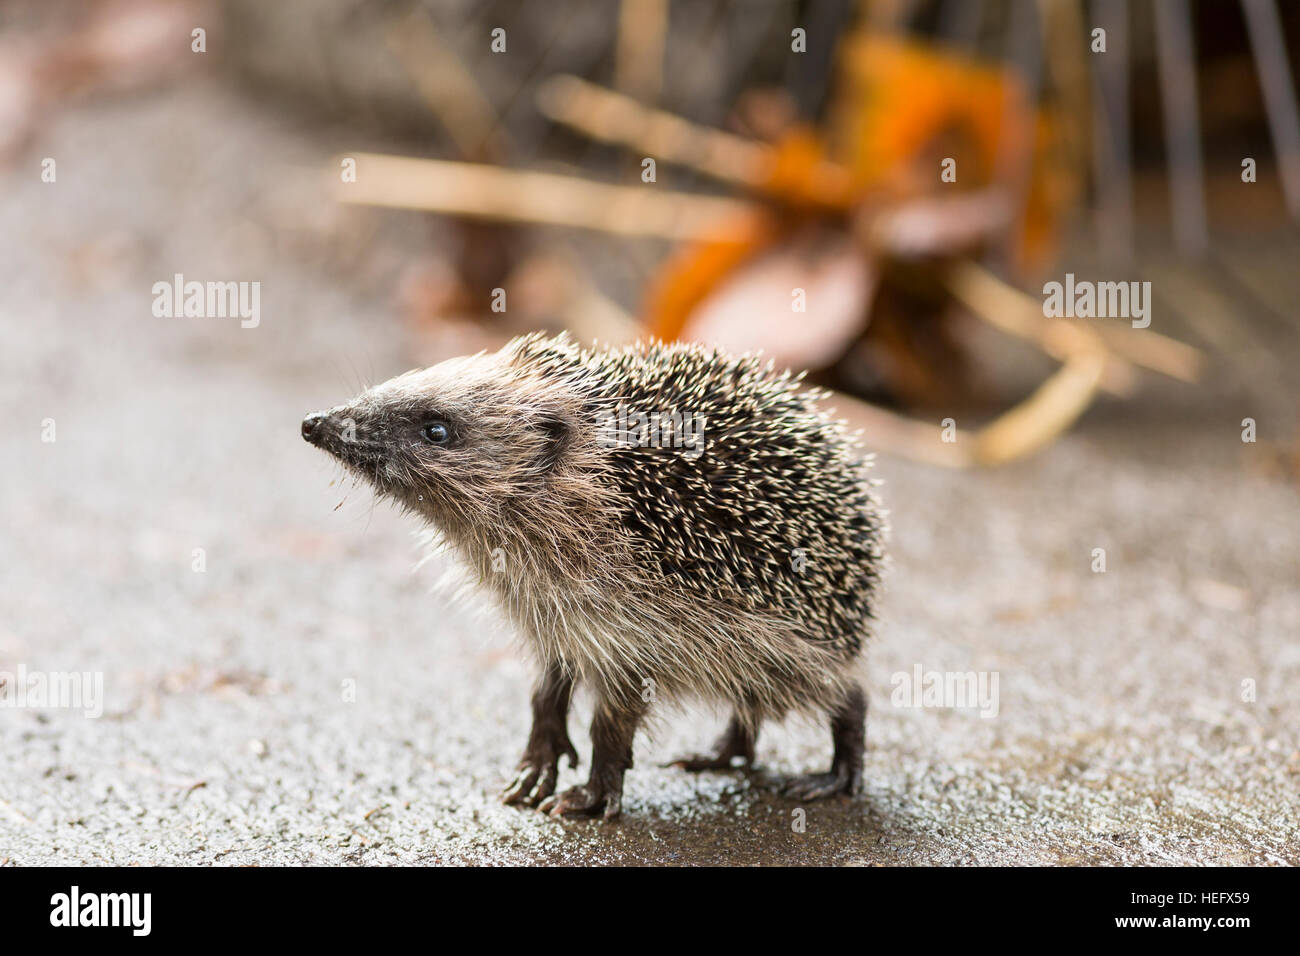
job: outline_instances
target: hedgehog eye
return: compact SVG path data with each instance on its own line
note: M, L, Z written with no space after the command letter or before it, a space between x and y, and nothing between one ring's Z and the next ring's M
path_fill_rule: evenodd
M439 445L446 444L450 438L450 431L446 423L441 421L433 421L424 425L422 429L422 434L425 439L432 444Z

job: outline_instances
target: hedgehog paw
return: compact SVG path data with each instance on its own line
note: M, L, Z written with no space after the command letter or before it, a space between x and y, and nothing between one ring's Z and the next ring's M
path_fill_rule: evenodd
M576 751L566 738L559 751L548 748L527 752L519 764L515 777L502 793L501 799L506 804L521 804L535 808L554 793L558 777L560 756L568 756L571 768L579 762Z
M617 817L621 811L621 786L617 788L608 788L589 784L573 787L560 794L550 797L540 805L539 809L555 817L570 816L588 816L601 815L607 820Z
M752 764L752 758L746 755L723 752L716 752L708 755L695 754L683 756L674 759L663 766L677 768L692 772L719 770L748 769ZM741 764L734 763L737 757L745 758Z
M733 717L726 730L716 743L712 752L704 755L696 754L677 758L669 762L666 766L675 767L691 772L715 770L749 769L754 763L755 732ZM743 759L738 768L734 761L738 757Z
M817 800L839 795L854 796L862 791L862 772L860 768L854 768L847 765L839 765L828 773L814 774L797 777L787 783L783 790L785 796L803 800Z

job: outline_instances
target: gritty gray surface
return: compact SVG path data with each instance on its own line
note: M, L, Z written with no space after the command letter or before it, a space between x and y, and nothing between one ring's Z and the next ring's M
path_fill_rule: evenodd
M412 350L387 289L395 269L391 217L331 210L314 173L335 146L200 81L157 96L71 111L48 126L33 153L0 174L0 667L104 672L106 713L97 721L69 711L0 710L0 862L15 864L847 863L864 864L1300 864L1300 611L1297 489L1256 473L1236 423L1253 412L1275 437L1294 429L1294 400L1272 408L1161 385L1130 404L1104 403L1044 455L996 472L954 473L883 458L878 466L894 527L894 563L880 634L867 668L872 707L863 798L807 808L806 832L791 829L793 805L773 793L772 781L828 762L828 733L798 723L763 733L758 774L689 776L656 764L713 738L722 716L693 710L663 716L656 737L639 739L621 823L557 822L495 799L527 736L529 672L506 632L438 591L439 562L420 566L411 522L334 483L338 470L297 436L302 413L347 398L360 375L375 381L412 365ZM154 319L150 286L180 270L191 278L263 281L263 324L247 331L230 319ZM998 672L1000 714L893 707L891 674L924 669ZM584 699L569 725L587 762ZM58 183L39 182L39 157L57 157ZM1107 573L1089 570L1094 547L1107 549ZM45 418L56 419L57 442L39 440ZM205 549L207 572L192 571L193 548ZM1256 700L1242 701L1242 680L1255 681Z

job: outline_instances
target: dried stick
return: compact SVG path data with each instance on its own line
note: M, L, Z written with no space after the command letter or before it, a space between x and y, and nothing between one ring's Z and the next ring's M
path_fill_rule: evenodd
M1065 362L1079 352L1107 352L1108 378L1112 373L1108 367L1118 362L1128 362L1188 383L1196 383L1204 364L1203 354L1193 347L1150 331L1144 331L1141 336L1123 334L1119 331L1100 327L1095 330L1063 318L1043 317L1041 305L1022 291L1008 284L979 265L963 261L955 265L944 278L951 293L981 318L1008 334L1033 342L1054 358Z
M615 85L622 91L644 102L650 103L658 99L662 88L668 13L668 0L621 0L615 69Z
M1093 98L1094 148L1094 181L1098 196L1095 218L1098 244L1103 254L1113 263L1126 263L1132 260L1134 235L1131 144L1129 107L1128 12L1123 0L1098 0L1095 7L1096 22L1105 29L1108 40L1108 53L1091 59L1095 90Z
M339 200L347 203L411 209L477 218L592 229L620 235L659 237L672 240L725 239L733 235L737 222L757 214L756 206L740 200L674 192L655 187L609 185L564 175L507 169L488 165L355 152L358 179L352 183L336 183L334 193Z
M1102 351L1082 351L1073 356L1028 398L999 417L976 433L973 459L976 464L990 466L999 465L1027 455L1045 446L1062 433L1087 409L1100 383L1108 358Z
M773 162L773 151L769 147L726 132L698 125L667 112L646 107L629 97L570 75L557 75L540 84L537 94L538 105L544 115L597 141L623 146L633 151L698 170L716 179L752 189L760 189L766 181Z
M1156 27L1158 73L1163 96L1162 110L1170 159L1170 184L1175 242L1183 254L1201 255L1208 249L1209 241L1206 217L1195 67L1195 53L1190 11L1186 0L1165 0L1152 4Z
M938 426L902 416L870 404L842 392L832 390L826 402L836 413L864 432L866 445L871 449L926 464L950 468L967 468L973 466L975 443L969 433L958 431L955 435L956 441L949 443L941 441L941 431Z
M1263 93L1270 130L1277 155L1279 172L1289 210L1294 218L1300 219L1300 118L1285 43L1285 34L1276 8L1271 0L1242 0L1250 41L1255 53L1261 89Z
M1043 448L1061 434L1085 411L1099 387L1106 359L1101 351L1078 352L1029 397L977 431L954 430L951 442L942 441L941 427L898 415L839 392L832 392L829 402L840 415L863 430L872 449L932 465L951 468L1002 465Z
M455 143L460 154L465 157L483 159L482 151L496 138L504 138L506 134L499 124L495 110L472 74L454 52L443 43L427 11L414 11L389 30L388 42L403 64L422 96Z

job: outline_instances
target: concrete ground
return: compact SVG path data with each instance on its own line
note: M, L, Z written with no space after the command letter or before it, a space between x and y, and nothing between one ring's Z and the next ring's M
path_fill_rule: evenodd
M419 567L414 524L335 482L337 470L297 435L301 416L414 363L390 290L398 266L428 237L401 215L335 211L323 197L317 171L346 137L298 129L203 80L158 95L75 110L51 121L32 150L0 178L0 670L102 671L105 713L95 720L74 711L0 708L0 864L844 863L867 864L1300 864L1300 513L1296 486L1255 466L1265 447L1240 442L1240 419L1256 416L1262 440L1294 435L1295 395L1249 400L1243 391L1155 384L1129 403L1101 402L1073 432L1038 457L998 471L957 474L883 457L878 466L893 524L893 572L867 674L872 705L865 793L859 800L798 808L773 792L782 775L826 765L830 739L823 728L796 724L763 733L758 774L689 776L657 764L716 735L722 716L694 711L667 716L654 739L639 739L621 822L558 822L496 801L527 734L529 673L507 632L437 590L438 562ZM261 325L243 330L235 319L154 318L151 285L179 271L190 278L262 281ZM897 705L893 677L922 670L997 673L998 715ZM569 725L587 766L585 699ZM43 156L57 159L57 183L39 181ZM1106 573L1092 572L1094 548L1106 549ZM55 420L56 441L41 441L45 419Z

